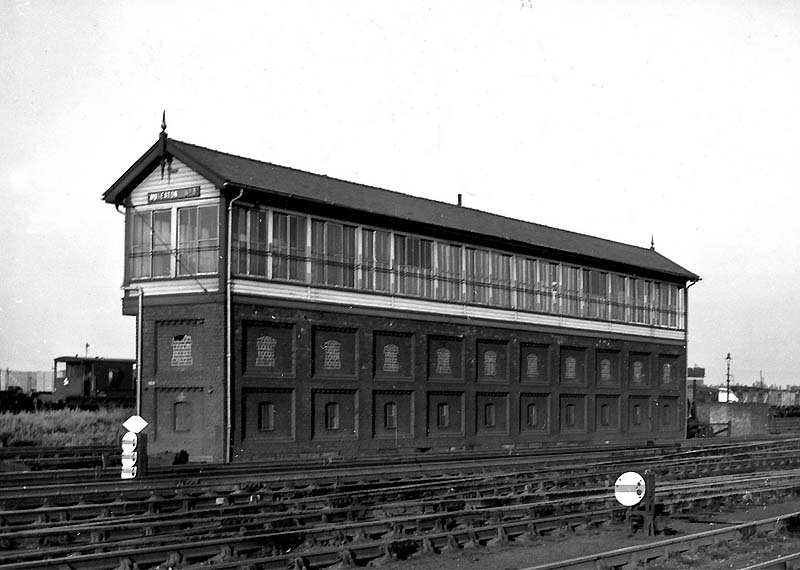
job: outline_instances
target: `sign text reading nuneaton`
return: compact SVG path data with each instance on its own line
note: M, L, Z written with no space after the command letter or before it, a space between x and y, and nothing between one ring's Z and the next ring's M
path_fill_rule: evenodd
M172 190L168 190L148 193L148 203L155 203L159 202L179 200L198 197L200 196L200 186L193 186L195 187L184 188Z

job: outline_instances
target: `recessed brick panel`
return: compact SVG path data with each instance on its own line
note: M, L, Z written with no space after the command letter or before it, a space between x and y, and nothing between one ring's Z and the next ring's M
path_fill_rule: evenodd
M475 418L476 422L475 429L477 435L507 435L509 432L509 407L508 403L509 399L508 394L504 392L477 392L475 395Z
M454 337L432 336L428 338L428 375L429 379L439 381L464 380L463 371L464 365L463 346L463 342L461 338Z
M295 390L287 388L245 388L242 395L243 407L243 438L248 439L256 439L276 441L293 441L295 437Z
M464 392L432 391L427 393L427 432L430 437L436 437L464 435Z
M476 376L478 381L507 383L509 375L508 357L509 347L507 342L491 340L477 340L477 357Z
M632 352L629 355L628 380L629 387L634 388L648 388L651 384L650 355L646 353Z
M245 341L243 358L245 367L245 373L250 376L278 377L295 377L295 340L296 336L293 324L280 324L249 322L244 322L244 335Z
M547 345L527 343L520 344L520 382L523 384L529 384L550 385L549 357L549 348Z
M414 365L413 350L413 335L409 334L384 332L374 332L374 341L373 357L374 369L374 378L379 379L393 380L398 379L411 380L413 376Z
M596 382L598 387L615 387L620 386L621 382L620 365L620 353L616 351L597 350L596 355Z
M658 359L658 368L657 372L658 376L658 384L663 388L677 388L679 384L678 378L681 371L679 367L679 360L677 356L669 355L660 355Z
M409 438L414 434L414 403L413 392L397 390L375 390L373 394L372 416L373 420L373 438L380 439Z
M336 440L340 441L355 440L358 436L357 425L358 403L356 390L312 390L312 440ZM329 420L333 409L337 410L337 421L335 425L330 425Z
M597 395L595 399L595 423L597 431L608 432L616 432L620 431L620 398L616 395Z
M632 433L646 433L652 431L651 398L648 396L630 396L628 400L627 416L628 420L628 430Z
M313 365L313 377L318 378L355 378L357 367L357 346L356 331L352 329L326 328L314 328Z
M546 393L521 393L519 397L519 421L520 431L524 433L530 433L545 434L550 431L550 395Z
M567 386L587 386L586 362L587 358L587 350L583 348L576 348L562 347L560 353L560 376L561 384Z
M587 429L587 412L586 405L587 397L584 395L561 394L559 402L560 426L560 430L565 433L574 432L585 432Z
M668 431L681 430L682 426L679 421L680 415L680 406L678 397L662 397L657 400L655 408L657 412L658 429L661 431Z

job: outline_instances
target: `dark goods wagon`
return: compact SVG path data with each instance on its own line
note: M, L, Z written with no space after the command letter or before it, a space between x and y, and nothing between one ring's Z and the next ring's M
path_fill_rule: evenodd
M52 394L41 394L39 399L51 406L92 409L101 407L128 406L132 405L135 399L135 386L134 369L135 359L111 359L95 357L62 356L54 359L54 385Z

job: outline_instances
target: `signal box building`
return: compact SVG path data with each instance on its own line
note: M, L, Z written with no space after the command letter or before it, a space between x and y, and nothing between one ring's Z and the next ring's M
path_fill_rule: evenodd
M165 132L104 194L103 199L126 213L124 315L136 315L141 327L142 414L147 420L151 452L189 451L191 460L229 461L244 458L400 453L431 449L528 448L552 443L684 438L685 433L687 290L698 277L655 251L240 157L167 138Z

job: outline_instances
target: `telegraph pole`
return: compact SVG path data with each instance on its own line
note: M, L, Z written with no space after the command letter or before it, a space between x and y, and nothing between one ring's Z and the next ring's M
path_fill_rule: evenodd
M726 403L730 403L730 370L731 356L729 352L726 357L727 365L726 383L727 387L726 398Z

